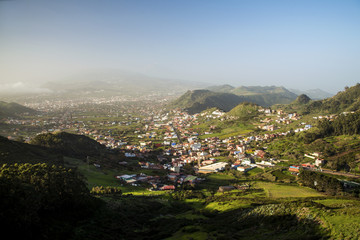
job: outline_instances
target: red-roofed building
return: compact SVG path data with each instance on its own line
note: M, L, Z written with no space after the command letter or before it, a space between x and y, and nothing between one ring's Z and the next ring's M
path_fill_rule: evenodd
M293 166L290 166L288 170L291 172L299 172L300 170L300 166L296 165L291 165Z

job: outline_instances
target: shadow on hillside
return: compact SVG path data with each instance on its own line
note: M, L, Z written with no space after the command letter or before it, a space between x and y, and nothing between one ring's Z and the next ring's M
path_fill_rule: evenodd
M292 214L291 211L284 209L284 212L279 212L278 209L265 209L263 205L260 210L258 208L252 209L244 209L231 211L224 213L218 214L208 220L205 224L210 238L213 237L217 239L272 239L276 240L295 239L303 240L304 239L328 239L329 237L328 233L322 229L319 222L310 214L302 215L301 211L296 214Z

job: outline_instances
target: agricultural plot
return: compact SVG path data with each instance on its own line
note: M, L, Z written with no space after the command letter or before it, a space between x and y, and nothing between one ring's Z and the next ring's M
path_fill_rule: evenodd
M292 185L281 184L277 183L267 182L256 182L255 187L264 189L265 192L268 197L273 198L295 198L302 197L300 198L310 197L314 197L323 196L322 194L310 188Z

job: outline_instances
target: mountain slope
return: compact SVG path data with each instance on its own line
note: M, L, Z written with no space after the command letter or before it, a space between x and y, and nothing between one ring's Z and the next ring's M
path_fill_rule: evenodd
M261 95L265 94L269 95L276 94L290 99L294 99L298 96L295 94L283 87L271 86L241 86L230 91L233 93L237 95Z
M57 154L52 153L46 149L41 147L28 144L15 141L8 140L7 138L0 136L0 164L7 163L37 163L41 162L54 163L62 163L62 157Z
M176 100L170 104L169 108L181 108L187 110L191 114L198 113L204 110L215 107L220 109L224 111L228 111L230 110L241 102L246 101L243 97L228 93L220 93L214 92L207 90L195 90L191 91L189 90L184 94Z
M289 112L294 111L298 112L302 114L337 114L342 112L355 111L360 110L360 84L358 84L338 93L334 96L326 99L320 100L312 100L306 95L300 95L296 100L289 104L285 104L273 106L276 108L282 109Z
M36 110L29 108L19 104L13 102L9 103L2 101L0 101L0 117L10 117L22 114L27 114L25 113L33 114L37 112Z
M302 94L298 96L294 102L294 103L302 105L302 104L306 104L310 102L311 100L311 98L304 94Z
M306 107L307 111L310 112L336 113L347 111L355 111L360 110L360 85L359 83L354 86L345 89L345 90L338 93L334 96L323 100L313 101L309 103Z

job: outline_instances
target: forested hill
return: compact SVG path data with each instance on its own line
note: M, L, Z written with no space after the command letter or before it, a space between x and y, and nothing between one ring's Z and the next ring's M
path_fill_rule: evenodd
M45 148L15 141L11 141L6 138L0 136L0 224L3 234L21 239L68 239L73 234L72 230L78 221L83 221L92 212L98 202L96 199L91 196L83 177L76 169L70 169L64 166L63 157L55 154Z
M306 110L309 112L314 112L335 113L339 113L349 111L356 111L360 109L360 85L359 83L354 86L350 87L346 87L345 90L340 92L334 96L323 100L313 101L308 104Z
M257 105L252 103L246 102L242 102L244 103L241 103L235 107L226 114L229 116L235 117L238 119L243 121L247 121L251 120L257 116L259 115L259 113L258 109L261 108Z
M297 99L290 104L284 105L277 105L276 108L281 108L287 111L295 111L299 112L303 114L319 113L324 114L339 114L337 113L356 111L360 109L360 85L359 83L354 86L350 87L346 87L345 90L338 93L333 97L322 100L311 100L308 96L304 95L300 95Z
M0 118L6 117L10 117L22 114L27 114L25 113L33 114L37 112L36 110L29 108L19 104L13 102L9 103L2 101L0 101Z
M81 135L72 134L64 132L60 132L58 133L52 133L40 134L38 135L30 141L30 144L36 145L52 149L61 154L65 156L75 157L80 158L85 158L88 156L99 156L106 151L106 146L102 145L96 141L88 137Z

